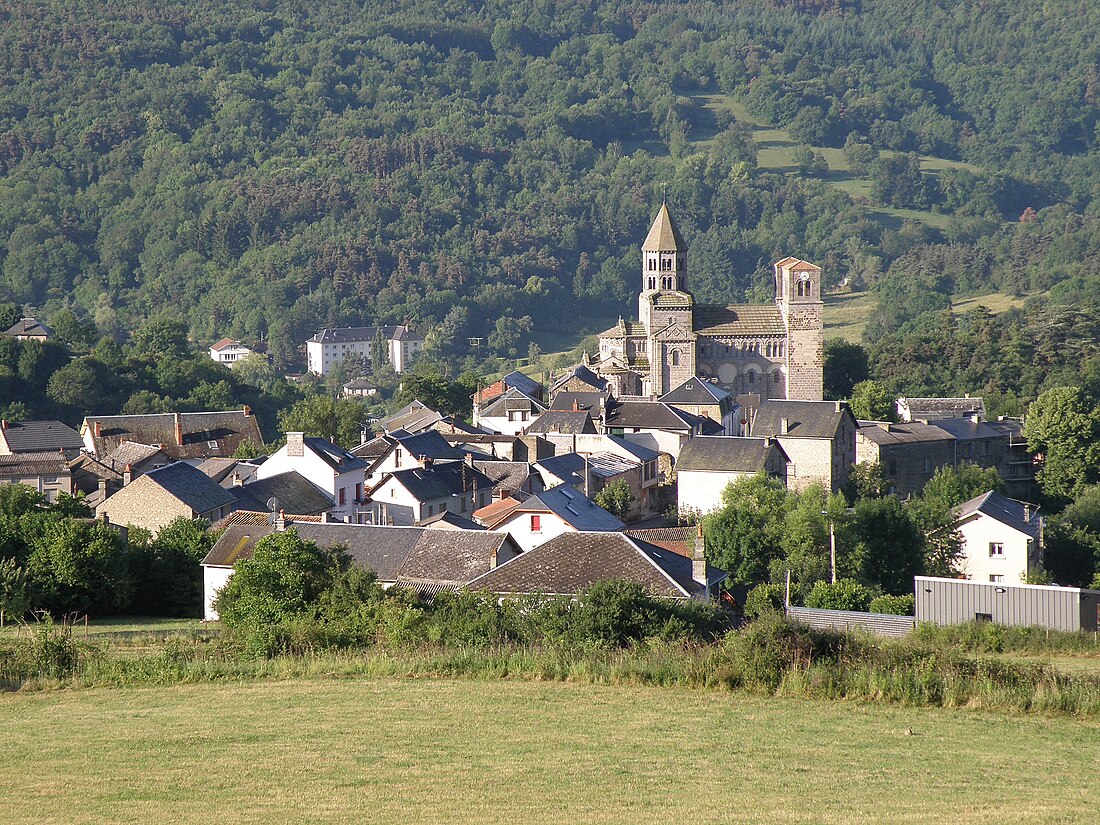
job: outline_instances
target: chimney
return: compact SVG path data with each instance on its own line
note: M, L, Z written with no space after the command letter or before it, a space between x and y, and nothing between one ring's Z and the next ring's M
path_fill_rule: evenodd
M2 419L4 420L0 420L0 429L6 430L8 427L8 423L7 419Z
M248 405L244 405L242 410L244 417L251 417L251 407Z
M98 420L93 423L93 433L95 438L101 437L102 427L101 429L101 424Z
M494 569L498 566L497 549L494 549L491 553L489 557L489 566L490 570Z
M497 501L503 500L507 495L507 490L502 486L495 488L493 494L493 499Z
M126 486L130 484L132 479L132 467L130 464L126 464L124 469L123 476L123 486Z
M590 485L590 467L589 462L590 454L586 452L584 455L584 492L585 496L591 498Z
M287 432L287 453L288 457L304 457L304 432Z
M834 402L834 406L835 412L841 412L842 408L842 402L838 400Z
M426 469L432 467L432 458L425 455L420 455L418 458L418 462L421 467Z
M330 523L330 515L327 511L322 513L320 517L321 519L321 523L326 523L324 524Z
M789 418L784 417L780 419L780 434L789 434Z
M1025 501L1023 504L1023 517L1025 523L1029 523L1031 519L1031 505Z
M692 560L692 579L706 587L707 585L707 566L705 556L705 541L701 523L697 528L694 543L694 548Z
M104 478L98 478L98 487L100 503L107 499L107 480Z
M180 413L176 412L174 416L175 441L178 446L183 446L183 431L181 417Z
M239 472L235 470L232 478L233 486L243 486L243 480Z
M572 412L580 412L580 407L578 399L574 398L572 405Z
M287 524L284 510L279 510L274 522L275 532L285 532Z

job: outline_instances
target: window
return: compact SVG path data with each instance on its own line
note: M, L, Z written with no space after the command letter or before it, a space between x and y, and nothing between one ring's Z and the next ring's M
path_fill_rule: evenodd
M754 370L748 370L748 384L754 384L756 379L756 374Z
M1004 576L999 574L994 574L989 576L989 581L992 583L1000 583L1004 581Z
M346 498L347 488L342 486L339 490L339 505L346 505Z
M680 354L678 350L673 350L672 355L671 362L674 367L680 365Z
M897 467L896 460L891 459L888 463L888 474L891 476L895 476L897 473Z
M355 498L357 502L362 500L362 483L357 483L355 487Z
M530 515L530 529L532 533L541 533L541 515Z
M931 472L931 460L929 457L925 457L923 461L924 469L925 474Z
M467 501L465 495L463 495L460 500L460 512L465 513L467 510Z
M975 613L975 622L992 622L993 620L992 614L988 613Z
M989 545L989 558L1004 557L1004 550L1003 543L995 542L991 542Z
M656 263L655 259L651 258L648 261L648 267L649 271L656 271Z
M400 448L396 448L394 453L395 459L395 467L401 467L402 461L402 451Z
M780 383L781 379L781 372L778 370L774 370L772 374L772 380L774 384Z
M430 518L433 514L433 505L428 505L426 511L426 516Z

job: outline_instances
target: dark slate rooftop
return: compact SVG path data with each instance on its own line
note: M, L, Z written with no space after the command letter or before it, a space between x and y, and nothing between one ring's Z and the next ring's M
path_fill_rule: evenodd
M489 478L496 487L502 487L510 492L514 492L523 490L527 491L531 477L531 465L525 462L486 460L475 460L473 463L475 468Z
M805 401L767 400L762 402L753 422L751 434L755 437L764 437L782 435L781 422L785 417L788 421L788 435L792 437L821 438L833 439L844 416L851 415L846 406L839 402L827 401Z
M373 326L330 328L322 329L307 341L321 343L354 343L372 341L380 330L385 340L422 340L422 336L402 326L386 325L388 326Z
M574 452L561 454L535 462L535 466L573 486L583 486L585 482L585 456ZM639 467L639 462L630 461L617 455L605 452L588 455L588 471L594 478L610 479Z
M709 381L697 378L690 378L679 386L662 396L659 400L671 404L684 404L699 405L720 403L728 399L732 401L730 393Z
M483 417L505 417L509 410L525 410L537 413L544 411L547 407L517 388L510 387L506 391L489 402L479 410L479 415Z
M39 421L7 421L3 423L0 438L7 443L9 450L14 453L60 450L74 451L82 449L85 445L79 433L75 430L59 421L53 420Z
M907 422L903 423L859 421L858 435L881 446L944 441L953 441L955 436L938 426L921 422Z
M611 408L606 415L605 423L608 428L624 427L676 431L692 431L697 421L697 417L684 411L677 410L662 402L656 401L621 401Z
M1008 437L1006 433L983 422L975 421L968 418L945 418L935 420L935 425L953 436L958 441L979 440Z
M0 478L17 478L27 476L61 476L70 475L69 463L61 451L46 451L42 452L26 452L13 455L0 455Z
M167 455L175 459L198 459L218 456L230 457L242 442L250 441L262 448L264 442L255 416L240 410L227 411L171 413L141 415L87 416L81 428L91 430L96 456L106 456L124 441L134 441L145 444L162 445ZM182 445L177 442L175 425L178 416L182 432ZM100 428L100 435L94 435L96 423Z
M4 334L11 336L30 336L51 338L55 335L51 328L32 317L28 318L22 318L6 330Z
M339 446L323 438L303 437L303 444L312 451L333 469L341 473L360 469L365 470L370 466L368 462L356 456Z
M437 529L441 529L445 527L451 527L466 530L485 530L486 528L478 523L457 513L446 510L431 517L418 522L416 526L423 527L432 527Z
M527 513L549 512L556 515L576 530L605 532L620 531L624 526L623 522L569 485L564 483L542 492L525 500L516 511Z
M481 530L448 530L417 527L396 527L331 523L299 522L292 525L301 537L324 547L343 545L355 564L375 572L381 582L394 582L418 589L433 590L443 587L456 588L492 569L498 552L506 548L516 548L508 535ZM257 542L276 530L273 525L230 525L204 559L202 565L226 567L252 556Z
M403 429L413 433L427 428L442 418L441 414L431 409L415 398L414 400L400 410L384 419L378 424L387 432L392 432L399 429Z
M562 391L556 393L550 406L550 410L575 411L573 412L583 411L593 418L598 418L603 410L604 403L607 397L605 393L594 391Z
M494 486L493 481L476 469L459 461L432 465L428 467L396 471L372 489L371 494L382 484L392 481L400 484L420 502L431 501L448 496L460 494L473 489L488 490Z
M333 507L333 500L296 471L289 471L238 486L225 487L237 502L239 509L253 511L270 511L269 500L274 497L277 501L276 509L289 513L304 515L319 514L327 511Z
M524 430L524 434L547 434L551 433L568 434L596 433L596 429L588 413L583 411L575 412L568 410L549 410L543 413Z
M717 436L691 438L682 448L676 465L678 471L708 471L748 473L754 473L763 471L771 447L767 438ZM783 451L777 443L774 448Z
M183 502L195 512L201 514L235 502L232 495L198 469L184 462L176 462L147 472L138 482L148 479L153 482Z
M639 583L650 595L683 599L699 593L704 587L692 579L692 560L661 548L634 540L620 532L579 532L563 534L483 575L469 583L469 588L503 594L575 595L599 581L624 580Z
M166 455L159 446L143 444L137 442L125 441L102 459L104 463L119 471L123 470L128 466L135 467L159 454Z
M897 401L898 409L903 418L915 420L919 419L936 420L943 418L958 418L973 413L984 419L985 407L983 398L966 396L961 398L900 397Z
M572 368L554 381L551 390L552 395L556 394L557 388L574 379L577 379L586 384L599 391L606 391L608 384L607 380L597 375L587 365L581 364Z
M959 521L979 513L989 516L1006 525L1035 539L1039 538L1041 527L1041 520L1039 516L1039 506L1008 498L994 491L990 491L957 506L954 511Z

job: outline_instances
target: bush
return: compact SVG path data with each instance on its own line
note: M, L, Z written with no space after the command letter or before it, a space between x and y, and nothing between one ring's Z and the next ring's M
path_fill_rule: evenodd
M882 595L870 601L869 610L872 613L912 616L915 614L915 597L911 594L900 596Z
M763 583L752 589L748 594L745 601L744 611L746 616L754 618L759 617L767 613L775 613L784 611L785 594L783 584Z
M842 579L833 584L822 581L816 583L806 600L806 606L812 608L858 611L866 611L872 599L873 595L870 590L861 584L851 579Z

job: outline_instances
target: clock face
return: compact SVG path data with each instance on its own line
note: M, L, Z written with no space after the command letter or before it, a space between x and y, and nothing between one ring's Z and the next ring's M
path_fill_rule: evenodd
M804 283L809 281L809 273L804 271L799 274L799 280Z

